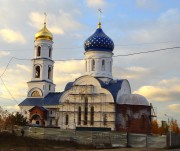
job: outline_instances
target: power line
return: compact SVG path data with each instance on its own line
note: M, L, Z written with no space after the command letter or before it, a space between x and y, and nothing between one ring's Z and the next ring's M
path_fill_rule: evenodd
M0 79L1 80L3 84L10 96L11 96L12 100L16 102L17 105L18 103L11 93L8 88L5 84L1 76Z
M112 57L118 57L123 56L121 57L130 56L142 54L152 53L162 51L166 51L168 50L180 48L180 47L171 47L167 48L164 48L155 50L145 51L132 53L123 55L116 55ZM13 100L18 104L18 103L11 93L8 88L5 84L2 78L2 77L5 73L10 64L13 59L20 60L30 60L32 59L27 59L12 57L7 64L3 72L0 76L0 78L4 86L8 92L12 99ZM78 61L83 60L85 59L66 59L62 60L54 60L57 61L71 61L76 60ZM109 57L102 57L105 58L111 58Z
M147 45L158 44L169 43L180 42L180 41L167 41L163 42L157 42L143 43L137 43L123 44L115 44L115 46L122 46L122 47L126 46L141 45ZM22 48L24 49L8 49L0 50L1 51L30 51L33 49ZM76 49L85 48L81 46L80 46L78 47L55 47L52 49Z
M171 50L172 49L176 49L180 48L180 47L170 47L168 48L157 49L155 50L145 51L132 53L123 55L117 55L112 57L126 56L129 56L142 54L151 53L162 51Z
M175 49L176 49L180 48L180 47L176 46L178 47L172 47L159 49L147 51L138 52L132 53L121 55L114 55L113 58L119 57L123 57L137 55L151 53L157 52L170 50ZM20 58L12 57L8 62L3 72L0 76L1 77L4 75L11 62L13 59L20 60L31 60L33 59ZM85 59L59 59L57 60L53 60L56 61L81 61ZM110 58L108 57L102 57L105 58ZM95 57L94 59L96 59Z

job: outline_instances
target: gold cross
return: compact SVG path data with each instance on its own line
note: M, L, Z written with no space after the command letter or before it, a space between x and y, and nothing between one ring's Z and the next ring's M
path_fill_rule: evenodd
M44 15L45 19L44 17L44 24L46 24L46 17L47 15L45 11Z
M99 22L101 22L101 16L102 12L100 8L98 9L99 15Z

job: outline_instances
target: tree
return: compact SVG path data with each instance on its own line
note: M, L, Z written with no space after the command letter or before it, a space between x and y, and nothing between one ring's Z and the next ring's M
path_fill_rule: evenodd
M152 133L155 134L159 134L159 127L157 121L158 120L152 120L151 125Z
M173 120L173 119L169 122L171 122L171 128L172 132L178 134L179 133L179 129L178 125L177 120Z
M17 111L15 115L13 114L12 113L7 116L5 120L5 127L9 127L10 125L13 129L13 125L17 125L24 126L27 124L27 120L23 115L18 112Z

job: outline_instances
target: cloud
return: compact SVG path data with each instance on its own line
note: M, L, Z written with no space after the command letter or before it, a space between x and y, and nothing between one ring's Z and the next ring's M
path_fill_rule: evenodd
M24 37L20 32L16 31L13 30L8 28L3 28L5 29L0 29L0 36L2 39L4 41L8 43L17 43L15 42L25 43L26 41Z
M180 104L170 104L172 105L168 105L168 108L172 110L174 112L179 112L180 114Z
M4 51L0 51L0 57L4 57L10 55L10 52Z
M156 1L154 0L136 0L136 4L139 8L148 9L146 8L153 9L157 7Z
M88 7L97 8L103 8L101 7L105 6L106 2L105 4L105 0L86 0L86 5L87 3Z
M180 79L176 78L171 78L173 79L163 80L162 80L157 83L153 85L151 85L143 86L136 91L132 92L134 93L138 93L145 96L147 98L151 100L159 102L164 101L172 101L179 100L180 96Z
M150 74L150 70L146 68L138 66L129 66L131 67L122 68L118 67L114 67L113 70L114 71L113 75L118 78L132 79L136 79L136 80L146 76L149 74Z
M84 61L64 61L62 62L56 62L54 66L54 81L56 84L57 90L59 91L63 91L65 87L68 82L72 82L77 78L83 75L84 71Z
M10 66L6 71L6 72L2 78L5 84L5 87L2 82L0 83L1 97L2 97L6 99L10 99L9 101L13 102L12 98L13 100L12 95L17 101L17 102L21 102L23 98L27 96L27 86L26 82L30 80L30 75L31 77L30 70L31 68L28 66L26 65L17 64ZM11 91L12 97L8 92L9 89L10 93ZM1 68L0 72L2 70ZM8 101L7 102L8 104Z
M71 30L76 30L81 28L82 26L79 22L75 20L75 16L74 18L73 15L62 10L59 10L59 14L56 15L54 14L49 13L47 17L47 27L53 34L57 34L62 35L66 32L70 31ZM31 12L29 15L30 21L30 25L39 30L39 29L43 27L43 23L44 15L39 13L40 12Z
M16 67L22 71L32 72L31 71L31 69L29 68L30 67L23 64L16 64Z
M8 105L10 106L5 106L3 107L4 109L12 112L13 111L19 111L20 110L18 105Z

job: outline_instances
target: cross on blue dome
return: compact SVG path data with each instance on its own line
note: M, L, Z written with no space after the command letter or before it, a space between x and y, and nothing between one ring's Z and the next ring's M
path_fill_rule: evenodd
M98 26L98 27L94 34L89 37L84 43L84 47L85 51L105 51L112 52L114 48L114 44L112 40L105 34L101 28L101 24L99 21Z

